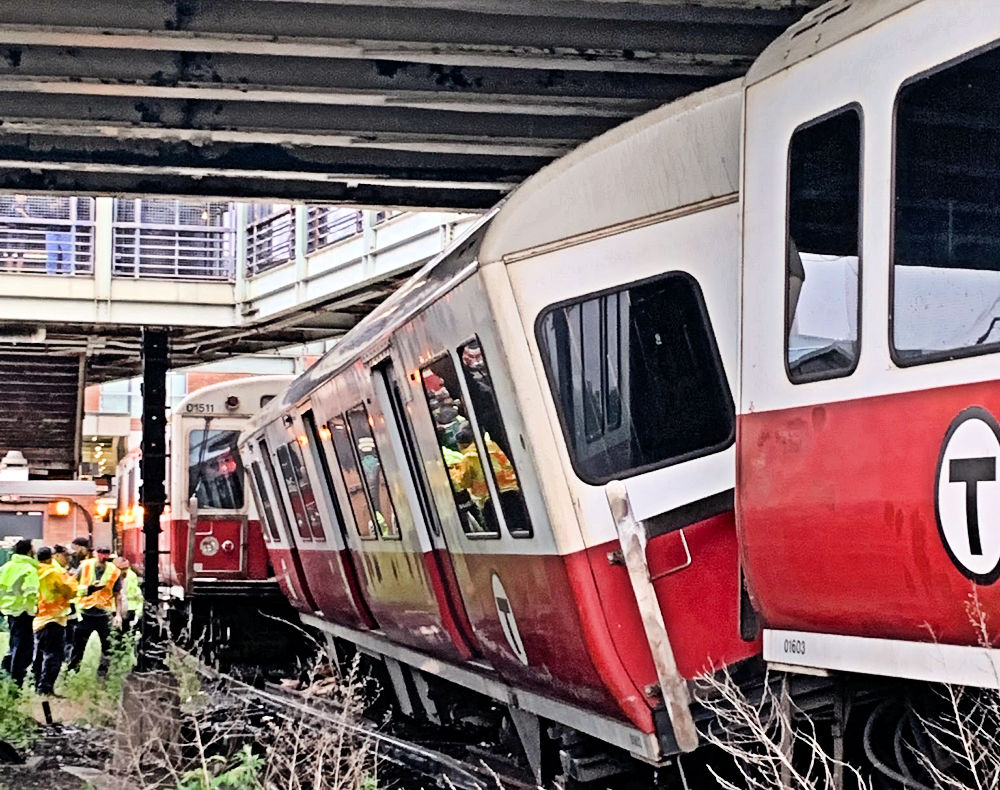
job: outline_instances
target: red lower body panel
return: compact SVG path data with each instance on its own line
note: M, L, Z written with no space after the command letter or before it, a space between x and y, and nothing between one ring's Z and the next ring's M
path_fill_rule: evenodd
M965 575L950 556L937 522L936 499L940 476L949 472L938 467L952 421L969 406L978 406L995 416L1000 415L1000 384L981 383L772 412L742 415L739 419L740 457L738 495L740 535L748 584L754 603L767 625L773 628L970 645L978 640L967 609L974 595L994 625L1000 608L1000 584L977 584ZM980 487L978 514L985 545L995 533L1000 513L996 507L997 481L986 479ZM967 484L945 477L941 484L963 503ZM968 542L957 551L970 551Z
M354 573L353 568L348 567L351 562L349 551L319 550L299 550L298 555L310 596L325 619L348 627L365 630L372 628L374 624L359 596L357 585L350 582Z
M296 550L271 544L268 548L270 558L276 581L284 594L295 609L307 613L313 613L318 608L312 598L305 580L305 575Z

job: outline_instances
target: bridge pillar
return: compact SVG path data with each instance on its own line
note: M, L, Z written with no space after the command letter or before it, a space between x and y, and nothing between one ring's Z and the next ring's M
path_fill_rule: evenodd
M167 332L143 327L142 340L143 382L142 389L143 398L141 456L140 466L141 476L140 500L143 508L144 562L143 594L146 602L143 619L138 658L138 671L151 671L159 667L161 657L158 650L163 637L162 624L158 621L159 579L159 546L160 518L165 505L166 445L166 402L167 394L166 375L169 365Z

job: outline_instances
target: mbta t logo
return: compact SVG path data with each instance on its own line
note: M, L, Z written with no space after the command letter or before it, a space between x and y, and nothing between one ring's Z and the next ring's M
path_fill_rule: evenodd
M1000 578L1000 481L997 476L1000 465L1000 427L992 414L980 407L971 407L961 412L951 424L944 438L937 468L935 504L938 527L945 548L953 562L964 575L980 584L990 584Z

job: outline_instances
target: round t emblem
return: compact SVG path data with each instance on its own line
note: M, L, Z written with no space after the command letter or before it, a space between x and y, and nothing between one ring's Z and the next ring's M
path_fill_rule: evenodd
M959 570L968 578L980 584L990 584L1000 578L1000 473L1000 427L994 417L982 407L971 407L961 412L953 421L945 435L937 468L935 507L939 532L948 555Z

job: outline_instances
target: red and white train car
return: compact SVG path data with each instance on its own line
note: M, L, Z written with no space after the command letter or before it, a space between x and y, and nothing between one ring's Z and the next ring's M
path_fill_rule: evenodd
M171 412L168 425L168 505L161 518L160 549L160 578L164 584L180 588L187 595L229 594L238 589L243 594L252 594L257 587L268 587L270 575L257 510L247 488L243 464L236 447L237 438L251 416L286 387L292 376L264 376L233 380L205 387L187 395ZM141 452L133 450L119 466L119 519L123 554L140 570L143 565L142 511L139 497Z
M783 664L997 688L1000 654L981 645L984 637L997 644L996 615L1000 608L1000 426L1000 320L1000 176L995 155L1000 122L1000 5L972 0L881 0L827 5L795 26L763 54L747 76L742 184L744 268L738 495L739 528L749 592L763 624L766 657ZM988 622L986 635L972 623L982 613Z
M1000 390L995 384L1000 336L1000 176L995 154L1000 122L1000 7L977 0L835 0L803 18L764 53L743 81L705 91L626 124L556 162L520 188L469 236L412 280L257 418L241 443L274 523L270 548L307 623L384 659L403 709L436 715L448 694L426 692L431 681L478 692L504 704L530 755L543 721L562 734L560 761L570 777L586 772L573 739L582 733L653 762L698 743L685 683L704 670L743 663L757 654L756 625L762 626L764 657L784 667L999 687L994 619L1000 604Z
M437 716L472 690L501 703L528 745L554 724L568 776L586 775L594 761L579 741L581 734L654 763L698 743L687 682L706 670L737 665L759 653L759 643L739 637L740 579L733 508L735 417L732 380L737 370L739 83L729 83L645 116L580 148L533 178L451 250L421 271L252 421L240 443L261 504L275 575L308 624L383 658L402 707Z

